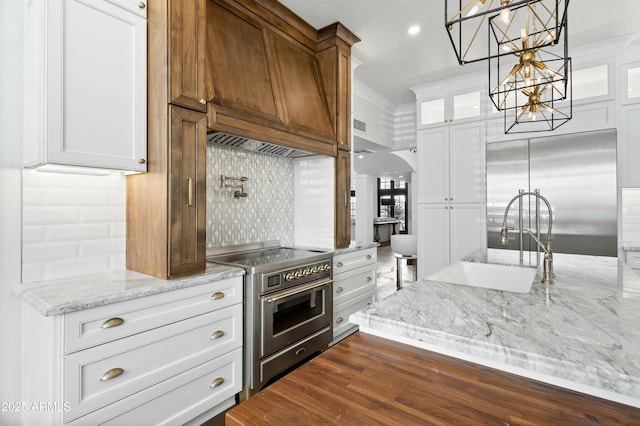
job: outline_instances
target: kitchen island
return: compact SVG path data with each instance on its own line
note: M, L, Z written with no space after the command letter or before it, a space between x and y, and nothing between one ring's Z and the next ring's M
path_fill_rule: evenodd
M529 293L515 293L425 280L417 282L351 316L350 321L359 324L361 331L552 384L640 408L640 276L616 258L554 254L555 285L543 285L537 276ZM474 253L465 260L492 263L517 264L518 251L488 249Z

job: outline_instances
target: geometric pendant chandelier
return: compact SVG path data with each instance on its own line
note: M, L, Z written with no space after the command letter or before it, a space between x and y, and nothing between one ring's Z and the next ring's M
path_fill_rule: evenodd
M566 12L569 0L445 0L445 26L456 55L459 65L483 60L500 55L511 53L514 51L490 51L487 42L488 27L490 18L494 17L498 20L494 23L497 31L501 31L506 39L519 39L521 26L525 13L523 8L527 8L529 12L535 12L536 28L544 35L538 38L536 34L528 33L532 36L537 38L540 43L538 47L555 44L560 37L566 18ZM509 46L518 50L518 46ZM497 26L498 21L502 26Z
M568 54L567 11L569 0L445 0L445 25L459 65L488 59L489 67L489 95L495 107L504 113L505 133L533 132L554 130L572 118L571 84L571 60Z
M489 94L495 107L505 114L505 133L537 132L554 130L571 119L572 113L571 86L571 60L568 53L567 9L563 10L562 19L556 15L555 10L542 1L538 2L534 1L509 9L509 21L504 21L500 15L493 15L488 19L489 31Z

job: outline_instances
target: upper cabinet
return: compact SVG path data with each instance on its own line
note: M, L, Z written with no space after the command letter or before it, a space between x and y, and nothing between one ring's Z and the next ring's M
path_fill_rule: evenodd
M119 0L35 0L26 2L25 63L25 111L24 165L30 167L49 165L77 166L117 170L143 172L147 170L146 132L147 112L146 108L147 78L146 64L147 42L146 3Z
M479 81L475 78L458 81L454 79L442 84L436 84L418 87L411 89L416 93L417 101L417 129L479 120L485 117L486 101L486 83Z
M275 143L320 154L336 155L336 146L347 146L350 102L346 91L350 89L350 62L339 55L350 54L350 45L359 40L345 29L331 37L322 31L318 32L278 3L267 1L250 2L226 0L209 0L206 9L206 31L208 123L210 129Z
M170 72L169 83L169 99L172 104L203 112L207 111L205 71L206 31L205 19L206 9L206 0L187 1L169 1L170 34L169 39L168 59Z

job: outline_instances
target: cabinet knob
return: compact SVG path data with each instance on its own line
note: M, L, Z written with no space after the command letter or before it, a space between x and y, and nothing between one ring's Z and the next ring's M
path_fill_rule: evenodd
M117 377L123 374L124 370L121 368L112 368L103 374L103 375L100 379L100 381L107 381Z
M140 2L138 5L138 6L140 9L144 9L146 6L147 5L143 2Z
M141 164L145 164L146 160L144 158L140 158L139 160L138 158L138 163Z
M336 320L336 323L339 324L344 321L342 317L338 317Z
M224 293L220 292L217 292L213 294L212 293L211 298L212 300L216 300L221 299L225 296Z
M366 281L368 282L372 281L372 277L371 276L367 276Z
M343 263L341 262L339 262L335 265L338 267L342 267L343 265Z
M224 379L220 377L219 377L215 379L209 384L210 388L214 388L219 386L223 384L224 383Z
M336 290L337 293L341 293L343 290L343 288L342 287L338 287Z
M445 197L444 200L447 201L448 201L448 198Z
M216 330L210 337L211 340L214 340L224 336L224 331L220 330Z
M206 105L207 102L206 101L204 98L201 98L197 101L202 105Z
M371 260L372 258L372 256L371 255L367 255L366 258L367 260Z
M102 324L101 328L106 329L118 326L124 323L123 319L119 317L115 317L107 320Z
M443 207L446 209L448 209L448 206Z

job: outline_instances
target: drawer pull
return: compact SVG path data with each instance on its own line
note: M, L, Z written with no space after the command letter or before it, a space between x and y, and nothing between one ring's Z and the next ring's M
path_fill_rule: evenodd
M223 384L224 383L224 379L220 377L219 377L215 379L214 379L209 386L211 387L209 388L214 388L219 386Z
M371 260L372 258L372 257L370 254L366 256L367 261L368 260Z
M225 333L221 330L218 330L214 332L210 337L211 340L217 339L223 337Z
M301 348L299 349L295 352L296 357L297 356L303 354L305 352L305 348Z
M140 2L138 5L138 6L140 9L144 9L146 6L147 5L143 2Z
M342 287L338 287L336 290L337 293L341 293L343 290L343 288Z
M100 381L107 381L115 378L123 374L124 370L121 368L113 368L104 373L102 377L101 376Z
M342 267L343 265L343 263L341 262L339 262L335 265L338 267Z
M118 317L114 317L107 320L102 324L101 328L106 329L118 326L124 323L123 319Z
M342 317L338 317L336 320L336 323L339 324L344 321Z
M211 297L212 300L216 300L224 298L224 293L220 292L215 292Z
M366 281L368 282L372 281L372 277L371 276L367 276Z

